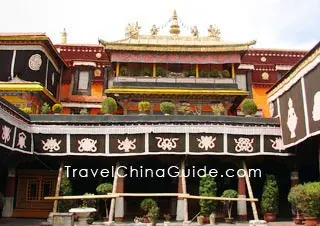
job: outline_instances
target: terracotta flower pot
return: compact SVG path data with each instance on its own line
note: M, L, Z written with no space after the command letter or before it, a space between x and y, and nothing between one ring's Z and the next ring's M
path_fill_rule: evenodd
M264 216L264 220L268 222L274 222L276 219L276 214L274 213L265 213Z
M314 217L304 217L305 221L305 226L317 226L318 218Z
M303 223L303 218L301 217L295 217L294 219L293 217L293 222L297 225L302 225Z

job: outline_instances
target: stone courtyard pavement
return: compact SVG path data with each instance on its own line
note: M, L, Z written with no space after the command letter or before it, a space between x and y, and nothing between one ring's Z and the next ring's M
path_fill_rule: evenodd
M44 221L45 220L33 219L26 219L4 218L0 218L0 226L40 226L40 223ZM268 223L268 226L294 226L293 222L271 222L273 223ZM218 223L215 225L220 226L247 226L250 224L246 223L226 224L224 223ZM135 224L133 223L117 223L116 226L135 226ZM182 224L177 222L173 222L169 225L172 226L182 226ZM104 224L96 222L91 225L100 226ZM194 226L199 225L195 222L190 225ZM163 226L163 223L157 223L157 226Z

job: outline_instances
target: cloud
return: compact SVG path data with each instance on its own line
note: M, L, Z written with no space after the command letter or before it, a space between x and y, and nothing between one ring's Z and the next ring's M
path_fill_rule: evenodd
M172 15L173 9L177 10L178 15L185 28L197 25L201 35L207 35L207 27L211 24L217 24L221 31L223 39L230 41L248 41L254 39L258 40L256 47L273 48L293 48L297 47L310 49L320 38L320 30L316 24L319 20L320 10L320 0L314 0L301 1L297 0L269 0L265 1L249 0L226 0L222 1L212 0L200 0L196 2L189 0L164 0L160 1L140 0L119 0L115 1L95 0L88 1L82 0L45 0L12 0L2 2L3 11L0 16L0 22L1 32L45 32L56 43L60 42L60 32L66 27L68 34L68 43L97 43L98 37L107 40L118 40L124 37L125 26L130 22L138 21L142 28L140 32L148 35L153 24L160 26L166 24ZM185 29L183 34L189 35L191 30ZM161 32L166 33L170 27L165 27Z

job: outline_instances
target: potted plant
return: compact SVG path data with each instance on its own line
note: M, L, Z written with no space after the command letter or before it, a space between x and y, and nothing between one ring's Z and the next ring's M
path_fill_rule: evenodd
M217 104L215 104L211 106L212 111L214 114L214 115L218 116L222 115L220 114L225 112L225 108L223 104L221 103Z
M157 67L156 70L156 76L159 77L165 77L168 73L169 72L165 70L165 69L161 67Z
M200 205L200 215L197 219L199 224L204 224L205 220L206 222L209 216L210 222L211 225L215 224L215 211L217 206L217 202L216 200L212 200L200 199L199 203ZM199 194L201 196L206 196L213 197L217 196L217 186L215 181L214 178L209 175L206 175L200 179Z
M175 104L174 104L171 102L163 102L160 104L160 108L161 112L165 114L165 115L169 115L174 113L176 109Z
M221 73L222 77L225 78L230 78L231 76L229 71L227 70L223 70Z
M138 109L140 113L139 115L146 115L146 113L149 109L150 103L146 101L140 101L138 104Z
M301 213L300 215L300 210L298 209L298 205L301 200L303 200L304 194L305 196L303 189L303 185L299 184L301 185L297 185L291 188L289 193L288 196L288 200L291 204L294 211L295 211L295 215L293 219L294 223L297 224L302 224L303 219L303 215Z
M251 99L247 99L245 100L244 100L241 107L241 111L247 116L251 116L255 114L256 114L257 110L258 110L257 106L253 100Z
M96 189L96 192L100 195L106 195L110 192L112 191L113 185L110 183L103 183L99 185L98 185ZM108 212L107 203L107 199L104 199L105 205L106 214L106 218L108 218Z
M54 104L52 107L52 111L56 114L60 114L63 108L61 104Z
M264 219L268 222L270 222L275 221L276 217L276 214L278 210L279 189L274 175L266 175L266 180L264 184L262 197L261 202L261 210L264 215Z
M164 225L165 226L169 226L170 224L171 216L168 212L167 214L164 214L164 220L165 218Z
M220 78L221 77L220 72L218 69L213 69L211 72L210 77L215 78Z
M95 208L96 206L96 200L94 199L82 199L81 209L82 208ZM95 194L91 193L86 192L86 193L83 194L83 196L92 196Z
M319 222L320 214L320 182L310 182L303 185L302 184L300 188L297 188L302 190L300 192L297 196L296 205L299 210L303 213L306 226L315 226Z
M159 213L159 208L156 201L155 200L150 198L147 198L143 200L140 205L141 209L148 213L147 214L147 215L149 222L151 222L153 226L155 226L157 217L158 217Z
M83 108L80 110L80 114L83 115L88 115L88 111L87 108Z
M51 109L50 105L46 102L45 101L41 107L41 114L49 114Z
M181 103L178 108L177 111L178 112L184 115L194 114L193 113L193 111L191 107L190 103L188 103L184 102L186 103Z
M32 114L32 109L30 107L26 107L24 108L20 108L21 110L27 114Z
M228 213L228 218L225 218L225 222L228 223L233 223L233 219L234 220L231 216L232 211L232 207L233 201L229 200L225 200L227 201L223 201L223 202L227 209ZM222 197L227 198L237 198L238 194L237 191L230 189L223 191Z
M114 98L110 97L108 97L104 99L102 103L102 107L101 112L107 115L114 114L112 113L116 112L117 108L117 103Z

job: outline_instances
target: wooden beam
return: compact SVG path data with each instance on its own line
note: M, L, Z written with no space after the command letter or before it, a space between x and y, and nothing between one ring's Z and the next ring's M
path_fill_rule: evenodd
M120 196L113 194L109 194L111 195L88 195L72 196L52 196L44 197L44 200L74 200L91 199L98 199L115 198Z
M221 201L251 201L255 202L253 201L258 201L258 199L254 198L233 198L217 197L201 196L197 196L185 194L177 196L180 198L195 199L216 200Z
M176 197L180 195L183 195L183 193L108 193L109 196L109 194L111 195L113 194L118 196L119 197L159 197L157 196L166 197Z
M248 193L250 198L252 199L254 198L252 188L250 182L250 180L248 174L247 168L245 162L246 161L241 162L243 163L243 168L245 172L245 177ZM254 201L251 201L251 204L254 217L254 220L259 220L258 214L257 211L256 205Z
M112 194L116 194L117 188L118 176L120 164L118 161L116 164L116 172L114 178L112 192ZM111 223L113 220L113 218L115 210L115 205L116 199L114 198L112 198L110 206L109 218L108 222Z
M235 67L233 62L232 64L232 77L234 80L235 76Z
M187 194L186 180L185 173L185 160L182 160L181 163L181 172L182 176L181 174L182 184L182 190L184 194ZM185 198L183 199L184 203L184 220L185 222L188 221L188 200Z
M153 77L156 77L156 63L153 63Z
M196 78L199 78L199 66L200 65L196 64Z
M58 174L58 176L56 184L55 196L59 196L61 183L62 178L63 174L63 171L64 163L62 160L60 166ZM58 205L58 201L56 198L53 205L53 212L56 213L57 211Z
M116 76L119 76L120 70L120 62L117 62L116 65Z

